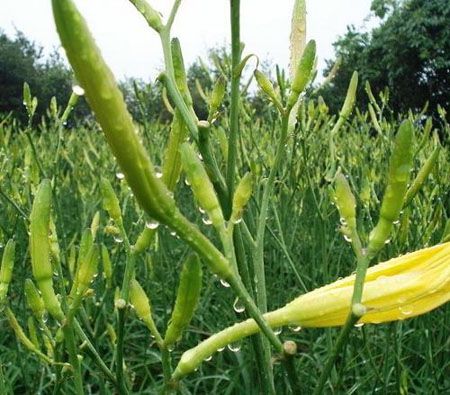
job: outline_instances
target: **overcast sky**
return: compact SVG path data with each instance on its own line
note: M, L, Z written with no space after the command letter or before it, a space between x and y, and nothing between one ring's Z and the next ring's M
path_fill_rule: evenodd
M162 53L156 33L149 29L144 20L127 0L75 0L84 15L108 63L118 77L140 77L146 79L154 79L162 66ZM290 21L294 0L241 0L241 39L246 44L245 53L255 53L262 59L267 59L287 69L288 57ZM172 34L180 38L186 62L190 63L198 56L204 56L208 48L229 43L229 0L183 0ZM317 41L320 69L324 64L324 60L333 56L332 44L338 36L346 33L346 26L352 24L358 27L373 26L374 21L364 22L365 17L369 16L371 0L307 0L308 20L308 38L313 38ZM17 28L28 37L45 47L48 52L58 47L59 43L52 17L50 0L0 0L0 28L12 36ZM168 12L173 0L150 0L150 3L165 16Z

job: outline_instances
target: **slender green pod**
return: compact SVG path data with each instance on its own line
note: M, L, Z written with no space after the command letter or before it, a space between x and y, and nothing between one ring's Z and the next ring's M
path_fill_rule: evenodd
M54 267L55 266L60 264L60 249L57 234L56 227L54 222L52 218L50 216L50 232L49 236L50 248L51 257L53 261L55 263Z
M225 95L226 89L226 80L224 76L220 75L218 79L217 79L215 83L209 99L209 112L208 121L211 122L216 116L219 109L222 104Z
M41 350L40 344L38 339L37 330L33 316L29 316L27 320L27 324L29 336L30 339L37 349Z
M123 225L122 215L119 201L110 182L106 178L101 178L100 183L100 187L102 195L103 201L102 199L103 207L118 226L122 227Z
M143 16L151 28L158 32L162 30L164 26L159 12L158 12L152 7L150 5L146 0L129 0Z
M108 142L125 176L137 199L145 210L154 218L158 220L166 220L173 216L176 209L175 202L162 182L156 177L153 166L140 141L122 95L111 71L104 61L89 31L84 19L71 0L52 0L53 12L57 28L62 44L66 51L67 56L75 72L77 79L85 91L86 97L97 118L104 132Z
M5 302L10 282L11 282L15 256L15 243L11 238L6 245L3 253L0 271L0 309Z
M20 343L24 346L30 351L36 354L40 358L44 361L49 364L54 362L46 355L41 352L36 346L27 336L17 320L13 312L8 308L6 310L6 314L8 321L16 336Z
M142 287L137 280L133 279L130 283L130 288L129 292L130 302L134 308L137 316L141 319L148 328L154 337L160 346L163 342L161 337L152 317L152 311L150 301L146 293Z
M103 274L106 280L107 286L109 288L111 287L112 283L112 264L110 256L108 250L105 245L102 244L101 249L102 262L103 270Z
M250 198L252 193L253 185L253 178L251 173L246 173L239 183L234 194L233 199L231 221L234 222L238 222L242 217L242 213Z
M99 250L97 246L93 245L90 250L88 254L83 257L80 263L79 269L73 285L76 290L76 294L81 295L87 290L91 282L97 273L97 270L99 258Z
M173 64L175 81L180 92L186 104L190 107L192 107L193 103L192 99L187 82L187 77L181 48L180 43L178 38L172 38L171 42L172 60Z
M407 207L412 201L424 183L430 173L436 164L438 159L441 147L439 144L434 150L430 156L426 161L422 167L406 193L404 206Z
M155 238L156 233L156 229L154 228L150 228L146 226L145 228L140 234L133 247L133 251L135 254L139 254L143 252L148 249Z
M94 215L93 219L92 220L91 225L90 227L93 239L95 239L99 228L100 222L100 213L98 210Z
M213 272L225 279L233 275L231 266L227 260L197 228L180 214L171 193L160 179L156 175L152 164L140 141L122 95L110 70L104 61L95 43L83 18L71 0L52 0L53 12L60 39L79 82L85 91L86 97L98 120L109 144L138 202L150 217L171 227L203 257Z
M299 62L291 84L291 93L288 100L287 107L292 108L297 101L300 95L304 90L306 86L310 80L312 73L316 55L316 43L314 40L310 40L304 49L303 54Z
M358 72L354 71L348 87L346 97L340 112L339 118L344 120L348 118L352 111L356 100L356 96L358 84Z
M370 102L374 107L378 113L381 113L381 110L373 94L369 81L366 81L365 86L365 90L369 99Z
M186 126L179 111L175 111L175 114L172 123L168 142L165 150L162 171L162 175L161 179L170 191L173 191L179 179L181 172L180 147L187 137L188 131Z
M194 194L198 202L207 213L210 219L215 227L222 227L224 223L224 217L216 194L213 186L201 161L191 145L185 142L181 147L181 159L184 171Z
M386 190L384 194L380 211L380 217L376 226L370 234L369 239L368 252L369 256L374 256L383 246L388 239L394 222L397 221L404 203L413 157L413 140L414 136L412 123L409 121L404 121L400 127L395 140L395 145L390 160Z
M284 111L279 96L275 90L273 85L266 75L258 70L254 70L254 75L258 85L261 89L268 97L281 113Z
M169 347L177 341L181 336L183 332L189 324L197 307L200 296L202 281L202 272L200 260L196 254L193 254L188 257L184 263L180 276L180 283L178 289L175 305L171 317L164 339L164 345Z
M38 320L42 320L45 314L45 306L43 301L36 287L31 279L26 279L24 285L24 290L27 303L33 314Z
M30 251L33 275L40 290L46 308L53 317L59 321L64 320L64 314L55 293L53 286L53 270L50 259L50 245L48 236L50 229L50 211L52 196L51 184L49 180L43 180L39 186L34 199L30 219Z
M356 229L356 201L349 184L347 179L342 173L338 173L336 177L335 184L335 201L341 217L341 223L351 229Z

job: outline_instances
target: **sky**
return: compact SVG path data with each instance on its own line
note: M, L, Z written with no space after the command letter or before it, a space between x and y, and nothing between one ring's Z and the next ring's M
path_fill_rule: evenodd
M85 17L107 62L118 78L137 77L147 80L153 80L163 68L162 51L156 33L149 28L141 16L127 0L74 0ZM261 60L267 60L284 68L288 68L290 21L294 0L241 0L241 39L245 44L244 54L257 54ZM229 0L183 0L173 28L173 35L180 39L186 64L190 64L199 56L205 57L208 48L229 44ZM317 49L319 60L319 70L325 66L325 60L334 57L332 44L338 36L344 34L348 25L368 28L375 24L374 20L364 20L370 13L370 0L307 0L307 31L308 39L314 38L317 42ZM52 17L50 0L0 0L0 28L12 37L17 29L46 49L44 53L49 53L55 49L61 50ZM150 4L164 15L168 14L173 0L149 0Z

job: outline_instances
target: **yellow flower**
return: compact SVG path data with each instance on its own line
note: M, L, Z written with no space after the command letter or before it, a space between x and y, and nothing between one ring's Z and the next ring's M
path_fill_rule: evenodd
M359 310L366 311L358 323L379 323L405 319L426 313L450 300L450 242L404 255L379 264L367 270L362 301ZM281 308L263 315L272 328L288 325L306 327L322 327L339 326L344 324L350 311L350 304L355 278L355 274L300 296ZM259 328L253 319L249 319L215 334L195 347L184 353L174 374L174 378L178 378L193 371L201 362L219 349L242 338L258 332Z

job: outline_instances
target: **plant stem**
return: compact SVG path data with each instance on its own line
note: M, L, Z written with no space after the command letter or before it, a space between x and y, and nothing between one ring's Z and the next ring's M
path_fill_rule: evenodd
M231 31L232 61L231 82L230 127L228 143L228 154L227 163L226 180L229 198L229 205L224 213L227 220L231 212L232 201L234 190L235 172L237 148L237 140L239 125L240 75L235 72L240 63L241 54L240 31L240 0L230 0Z
M338 356L342 349L346 344L351 330L361 317L354 314L351 308L345 324L342 329L335 344L331 353L328 358L323 370L319 378L319 381L313 394L318 395L322 394L323 389ZM365 277L370 260L370 258L366 255L360 255L358 259L355 280L352 297L352 306L361 302L363 291Z

